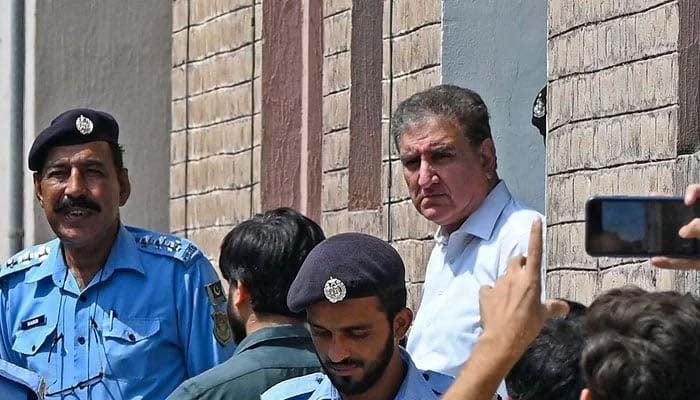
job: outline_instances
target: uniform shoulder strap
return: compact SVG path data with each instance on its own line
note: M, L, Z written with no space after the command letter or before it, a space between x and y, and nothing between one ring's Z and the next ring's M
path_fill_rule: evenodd
M190 263L197 256L203 254L199 248L189 240L172 235L131 227L126 227L128 231L132 234L138 246L141 250L146 252L176 259L186 264Z
M433 391L435 393L440 396L444 394L448 389L454 381L453 377L448 375L433 371L424 371L423 373L426 380Z
M318 372L312 374L290 379L279 383L269 389L261 395L261 400L304 400L309 398L323 380L325 376L323 373Z
M45 244L42 244L25 249L12 256L4 263L0 264L0 280L7 276L30 268L41 264L48 256L50 252L49 246Z

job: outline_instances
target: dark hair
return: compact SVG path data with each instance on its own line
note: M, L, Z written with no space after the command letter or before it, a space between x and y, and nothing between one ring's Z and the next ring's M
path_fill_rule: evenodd
M324 234L320 226L310 219L290 208L278 208L255 216L241 223L230 231L223 240L220 253L219 266L224 277L231 284L241 281L251 293L253 310L257 313L277 314L296 317L300 317L304 314L292 313L287 306L286 298L290 287L308 253L325 238Z
M115 143L109 142L109 144L115 168L119 173L124 167L124 163L123 159L124 149L122 145Z
M481 143L484 139L491 138L488 109L479 94L471 90L453 85L443 85L436 86L413 95L399 104L392 117L391 124L391 134L398 149L400 138L406 129L419 122L431 117L441 117L456 122L464 135L470 143L476 145Z
M514 400L578 400L584 385L579 366L580 359L584 341L583 330L583 316L587 307L579 303L568 301L570 311L565 317L557 318L547 321L541 332L514 366L506 377L505 381L509 396Z
M382 290L377 294L379 301L380 310L385 312L389 321L392 322L394 318L400 311L406 307L407 303L407 292L405 284L394 288L389 288Z
M584 331L587 337L582 356L582 370L586 386L592 392L593 400L681 400L697 398L700 390L700 302L690 295L682 295L676 292L646 292L636 287L625 287L611 290L597 298L591 306L584 320Z

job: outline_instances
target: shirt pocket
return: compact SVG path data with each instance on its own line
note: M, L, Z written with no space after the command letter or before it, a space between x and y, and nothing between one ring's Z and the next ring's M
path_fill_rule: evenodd
M27 368L36 372L41 375L50 383L55 382L56 366L62 355L62 347L60 341L56 339L56 323L55 323L16 332L14 341L12 345L12 350L19 354L20 358L24 360Z
M158 358L158 349L161 344L162 339L159 334L160 330L160 323L159 319L139 318L114 318L106 318L103 324L104 347L106 362L105 375L118 380L141 380L148 377L154 370L152 361L154 357Z

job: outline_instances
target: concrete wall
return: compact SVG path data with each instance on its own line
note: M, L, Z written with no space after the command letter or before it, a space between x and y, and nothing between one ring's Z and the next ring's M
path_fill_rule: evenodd
M592 258L584 252L584 201L591 195L616 194L646 195L657 192L681 195L690 182L700 182L700 154L678 146L681 137L700 148L700 135L696 129L689 131L679 111L687 107L698 107L698 97L681 98L684 85L697 86L697 79L680 80L682 60L697 62L697 56L685 57L684 53L692 48L678 45L684 34L698 34L690 28L697 17L681 18L680 12L698 6L695 0L652 0L629 2L549 0L549 134L547 140L547 184L549 196L547 205L548 286L549 295L587 302L602 290L631 282L649 289L671 289L700 293L699 274L655 270L643 259Z
M531 125L531 112L534 99L546 82L547 0L494 0L487 2L472 0L445 0L443 7L444 21L442 63L443 82L467 87L481 94L490 111L492 131L497 149L499 176L506 181L513 194L530 206L543 212L545 203L545 151L542 139L535 127Z
M55 116L69 108L84 106L106 110L115 116L120 125L120 140L126 149L125 162L130 171L132 186L131 198L122 211L123 220L127 223L159 230L168 230L169 144L170 118L171 2L158 1L122 0L78 0L72 1L42 0L36 2L34 54L35 73L31 76L33 91L27 94L33 101L33 125L37 132L46 127ZM42 210L35 207L36 232L26 243L43 241L54 236L46 224Z
M11 86L10 77L11 55L11 30L10 21L11 13L9 11L0 13L0 93L4 94L0 99L0 115L10 116L10 97L9 95ZM0 147L0 185L5 188L9 183L9 156L8 139L11 122L9 118L2 118L0 121L0 132L3 132L0 142L5 144ZM8 235L9 229L8 225L10 216L9 199L6 195L0 196L0 259L4 260L9 254Z

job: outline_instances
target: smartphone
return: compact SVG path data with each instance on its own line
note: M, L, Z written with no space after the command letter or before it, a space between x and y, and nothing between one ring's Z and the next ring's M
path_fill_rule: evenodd
M700 257L700 240L679 238L678 230L695 218L700 217L700 202L691 207L686 206L681 197L660 197L600 196L587 200L585 217L586 227L585 245L587 253L593 256L624 257L645 257L658 256L685 257Z

